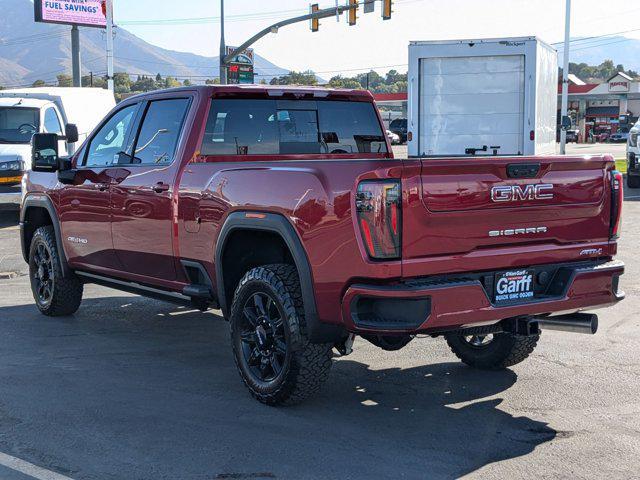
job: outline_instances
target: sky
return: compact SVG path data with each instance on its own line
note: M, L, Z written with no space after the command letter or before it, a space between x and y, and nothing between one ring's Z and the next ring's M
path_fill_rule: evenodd
M377 4L375 13L365 14L360 11L357 26L348 26L344 14L339 23L333 18L322 20L319 32L312 33L307 22L283 28L276 34L269 34L254 46L257 53L281 67L294 70L311 69L327 78L335 74L354 74L371 68L383 72L393 68L406 72L408 42L415 40L471 39L535 35L549 43L560 42L564 36L565 0L394 0L392 20L383 21L380 15L381 4ZM114 0L115 22L150 43L166 48L215 57L219 50L220 24L220 0ZM227 45L239 44L260 30L279 20L307 13L310 0L226 0L225 5ZM626 36L640 39L640 6L633 8L634 2L621 3L619 8L610 8L600 0L573 0L572 23L572 37L587 37L625 31ZM335 0L320 0L320 8L335 6Z

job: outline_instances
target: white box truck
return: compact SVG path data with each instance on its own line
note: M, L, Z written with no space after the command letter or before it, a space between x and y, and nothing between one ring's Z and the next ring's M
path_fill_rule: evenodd
M31 157L31 137L36 133L56 133L62 136L66 135L66 125L71 124L76 125L79 135L77 146L81 144L102 119L115 105L115 99L111 91L95 88L70 88L45 87L14 90L0 90L0 184L19 183L23 172L30 169ZM61 140L59 150L61 156L73 154L76 146Z
M509 155L526 155L553 154L556 150L556 127L558 80L557 51L535 37L520 38L442 41L411 41L409 48L408 156Z

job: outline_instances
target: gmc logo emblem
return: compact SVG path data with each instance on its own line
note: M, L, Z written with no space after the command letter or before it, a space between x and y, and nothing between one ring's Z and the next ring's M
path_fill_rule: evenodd
M552 184L535 184L537 185L515 186L503 186L493 187L491 190L491 200L497 203L512 202L532 200L549 200L554 198L552 191L554 187Z

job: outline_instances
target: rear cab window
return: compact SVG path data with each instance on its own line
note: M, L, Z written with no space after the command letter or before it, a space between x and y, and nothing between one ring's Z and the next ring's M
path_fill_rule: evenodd
M213 98L200 153L205 156L228 155L300 155L379 154L388 154L386 139L374 105L368 102L321 100L222 99Z

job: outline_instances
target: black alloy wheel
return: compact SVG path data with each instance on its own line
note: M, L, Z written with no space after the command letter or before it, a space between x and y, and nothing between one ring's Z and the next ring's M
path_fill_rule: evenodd
M282 374L287 358L288 349L282 313L270 295L264 292L256 292L246 300L242 311L243 319L240 326L240 336L242 353L249 370L256 380L267 383L272 381Z
M48 247L45 243L37 243L33 256L33 266L31 270L33 286L33 292L39 305L46 308L51 302L53 298L55 273L52 255Z
M295 266L288 264L271 264L254 268L248 271L240 281L235 292L229 317L231 339L234 357L240 376L252 395L259 401L268 405L289 405L297 403L318 392L321 386L326 380L330 371L333 343L311 343L307 337L304 307L299 277Z
M53 227L49 225L37 228L33 235L29 249L29 273L31 288L36 305L42 314L53 317L71 315L77 311L81 303L83 294L83 284L74 272L69 271L65 276L63 272L55 235Z

